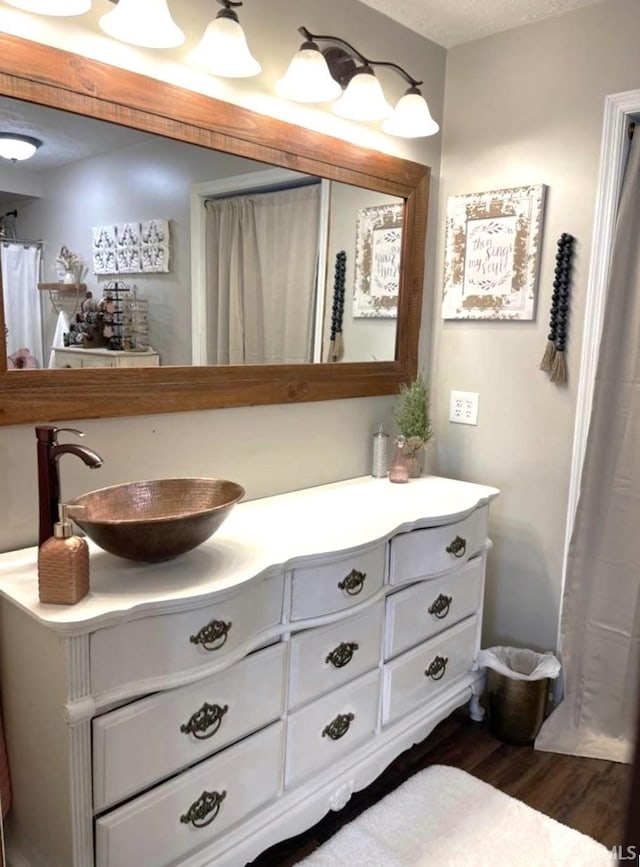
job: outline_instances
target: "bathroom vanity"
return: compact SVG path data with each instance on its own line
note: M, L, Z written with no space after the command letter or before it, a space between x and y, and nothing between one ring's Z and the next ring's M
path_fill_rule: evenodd
M483 673L472 670L480 636L490 501L499 494L495 488L428 476L400 486L366 477L239 504L209 542L175 560L152 565L123 561L91 545L91 593L75 606L40 605L37 597L36 548L0 555L0 677L14 798L8 825L9 864L22 867L242 867L270 845L298 833L346 804L353 792L369 784L400 752L422 739L455 708L470 700L476 717Z

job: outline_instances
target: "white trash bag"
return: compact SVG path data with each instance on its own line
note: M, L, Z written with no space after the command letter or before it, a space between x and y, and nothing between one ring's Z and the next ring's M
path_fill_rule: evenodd
M514 680L535 681L547 678L554 679L558 677L561 669L561 663L552 652L538 653L528 649L499 646L478 651L473 669L488 668Z

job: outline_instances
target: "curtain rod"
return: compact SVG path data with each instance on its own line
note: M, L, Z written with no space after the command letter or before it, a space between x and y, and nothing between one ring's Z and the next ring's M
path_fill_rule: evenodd
M12 243L21 244L25 246L29 246L33 245L38 246L42 246L44 242L41 240L24 239L16 238L9 238L0 236L0 242L4 244L7 243Z

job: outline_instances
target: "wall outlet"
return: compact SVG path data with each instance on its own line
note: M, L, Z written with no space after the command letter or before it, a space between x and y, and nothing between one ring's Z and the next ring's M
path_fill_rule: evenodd
M450 422L463 424L474 425L478 425L478 406L479 394L472 392L453 391L453 389L450 394L450 407L449 418Z

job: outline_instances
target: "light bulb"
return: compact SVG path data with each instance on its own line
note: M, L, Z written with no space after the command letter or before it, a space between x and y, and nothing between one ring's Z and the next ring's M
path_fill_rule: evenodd
M326 61L315 42L306 41L292 59L285 74L276 84L276 92L281 96L294 101L306 103L324 102L337 98L341 93L341 88L339 84L331 75Z
M332 107L334 112L342 117L359 121L369 121L380 120L390 115L392 111L392 107L386 100L379 82L370 66L365 65L356 70L343 94Z
M224 77L251 77L260 73L262 65L251 55L245 35L235 11L225 8L219 12L216 18L208 25L198 46L187 55L187 62L209 73Z
M10 5L22 10L39 14L53 16L70 16L83 14L91 9L91 0L4 0Z
M174 23L167 5L167 0L120 0L115 8L100 18L99 25L104 32L118 40L141 47L156 48L170 48L180 46L185 40L184 32Z
M424 137L436 134L439 130L439 126L431 115L426 101L417 87L411 87L398 102L391 116L383 123L382 127L385 132L392 135L402 137Z

